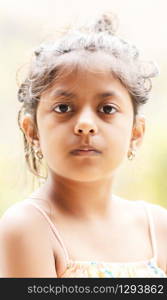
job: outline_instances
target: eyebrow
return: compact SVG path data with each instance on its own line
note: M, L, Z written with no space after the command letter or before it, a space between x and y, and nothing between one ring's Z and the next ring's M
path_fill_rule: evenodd
M111 92L106 92L97 94L98 97L103 99L104 98L116 96L118 95L113 91Z
M55 92L54 90L53 97L61 96L68 97L68 98L71 97L76 97L76 95L67 91L63 90L56 90Z
M115 97L122 102L122 100L119 94L120 93L118 93L114 91L106 91L108 92L97 93L95 96L95 98L102 99L102 100L109 97ZM63 96L65 98L77 98L77 95L73 93L69 92L65 90L61 90L57 89L59 90L54 91L52 97L56 97Z

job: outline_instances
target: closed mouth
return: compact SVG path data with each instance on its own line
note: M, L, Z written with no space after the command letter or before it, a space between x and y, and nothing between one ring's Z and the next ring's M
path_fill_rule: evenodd
M77 155L92 154L92 155L95 154L93 155L97 154L96 155L101 153L101 152L95 149L76 149L72 151L71 150L71 154Z

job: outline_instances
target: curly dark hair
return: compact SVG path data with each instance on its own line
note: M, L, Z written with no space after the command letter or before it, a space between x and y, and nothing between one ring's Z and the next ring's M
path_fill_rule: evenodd
M118 78L121 82L128 90L132 100L134 113L134 122L139 110L139 107L147 102L152 85L151 84L151 78L156 76L158 72L156 65L152 61L146 62L139 59L139 52L135 46L124 40L115 34L114 29L113 15L109 13L104 13L91 25L86 25L80 28L70 28L58 38L49 42L43 43L34 51L32 59L26 79L20 84L18 91L18 100L23 104L18 115L18 122L21 130L21 117L26 113L31 114L34 120L34 125L37 130L36 113L38 103L43 92L49 89L57 78L60 76L66 76L65 68L64 70L63 67L66 63L64 58L67 53L75 51L75 55L80 52L85 53L103 52L110 56L111 62L111 73ZM30 170L39 177L40 161L36 159L35 153L33 145L29 143L23 131L24 143L25 157Z

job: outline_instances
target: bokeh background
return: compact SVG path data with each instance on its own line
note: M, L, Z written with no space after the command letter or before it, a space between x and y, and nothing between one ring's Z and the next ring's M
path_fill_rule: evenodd
M0 2L0 76L1 80L0 89L0 198L0 215L4 212L7 207L16 202L20 201L29 195L40 184L27 169L24 159L24 154L22 136L17 124L17 115L20 105L17 100L17 85L16 74L19 68L29 61L32 51L39 43L48 38L66 24L91 20L94 14L106 10L113 11L119 17L119 26L118 33L124 38L132 42L139 48L141 55L144 60L152 60L156 61L160 70L160 74L158 78L153 79L153 87L149 103L144 106L144 112L146 119L146 131L144 141L137 154L135 160L131 162L127 160L118 172L114 188L115 193L132 200L142 199L149 202L159 204L167 208L167 129L167 20L166 16L167 6L166 0L125 0L105 0L101 1L93 0L31 0L27 1L21 0L6 0Z

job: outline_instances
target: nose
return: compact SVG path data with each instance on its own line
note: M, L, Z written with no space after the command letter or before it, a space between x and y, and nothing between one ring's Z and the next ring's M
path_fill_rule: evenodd
M97 127L94 121L92 116L92 112L90 112L90 109L85 109L80 115L79 119L78 119L74 129L75 134L80 135L86 135L90 134L93 135L97 133Z

